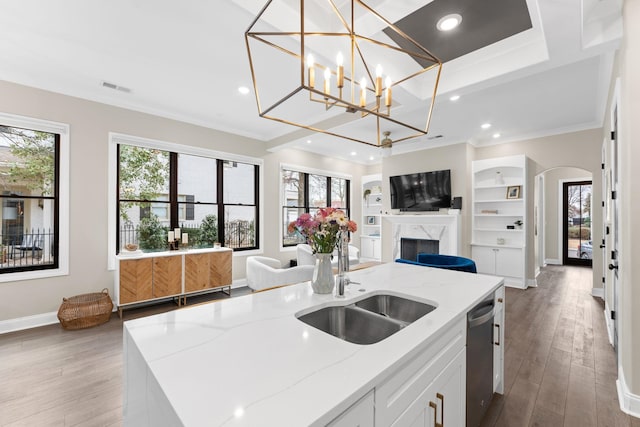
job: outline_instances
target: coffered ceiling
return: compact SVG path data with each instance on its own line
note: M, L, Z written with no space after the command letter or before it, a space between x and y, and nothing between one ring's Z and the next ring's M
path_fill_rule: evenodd
M379 149L258 118L243 33L266 1L262 0L230 0L222 1L114 0L107 2L76 0L0 0L0 79L209 127L262 140L269 150L292 147L367 164L381 161ZM477 146L602 126L614 53L622 36L621 0L434 0L373 0L365 2L443 58L444 66L428 135L394 145L394 154L467 141ZM440 15L458 12L462 17L461 26L447 34L433 28ZM417 90L404 93L408 106L428 104L431 95ZM337 120L334 129L359 126L357 120ZM385 27L370 27L371 36L384 34ZM305 0L307 8L319 7L320 0ZM241 85L252 89L245 96L237 91ZM480 128L483 123L491 123L490 129ZM274 64L273 73L278 73L278 64Z

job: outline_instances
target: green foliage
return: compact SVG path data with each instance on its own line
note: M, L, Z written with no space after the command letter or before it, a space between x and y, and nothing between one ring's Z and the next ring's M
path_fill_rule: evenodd
M587 240L591 239L591 230L589 226L582 225L582 227L578 226L570 226L568 229L568 238L576 239Z
M218 241L218 231L217 216L212 214L205 216L200 226L200 230L199 243L205 246L213 246L214 243Z
M164 151L127 145L120 145L119 168L120 199L153 200L157 198L159 194L168 192L167 186L169 174L169 153ZM120 207L120 215L122 219L128 220L127 209L131 207L133 203L122 203Z
M156 215L151 214L150 217L141 219L139 226L139 239L140 249L146 250L165 249L167 245L167 229L162 226Z
M45 132L25 130L11 127L0 126L0 133L11 142L10 151L18 160L10 164L7 178L4 179L4 184L25 186L31 191L36 193L40 192L44 195L53 195L55 160L55 140L53 134Z

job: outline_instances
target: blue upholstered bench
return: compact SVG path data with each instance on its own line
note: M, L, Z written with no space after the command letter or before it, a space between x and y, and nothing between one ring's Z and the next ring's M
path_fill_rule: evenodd
M433 254L418 254L416 261L401 259L396 259L396 262L439 268L473 273L477 273L475 262L472 260L467 258L456 256Z

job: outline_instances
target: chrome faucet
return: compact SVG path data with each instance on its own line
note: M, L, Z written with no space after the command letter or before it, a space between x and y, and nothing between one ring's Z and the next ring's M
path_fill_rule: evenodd
M346 227L341 227L339 234L337 249L338 247L338 273L336 279L336 297L344 297L345 293L345 285L349 285L350 281L347 273L349 270L349 259L348 236L348 232Z

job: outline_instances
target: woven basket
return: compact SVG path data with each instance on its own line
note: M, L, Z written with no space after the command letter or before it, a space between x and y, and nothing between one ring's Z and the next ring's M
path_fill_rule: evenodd
M69 330L81 329L96 326L109 321L113 307L113 303L106 288L101 292L84 294L75 296L68 298L63 298L63 302L59 308L57 316L63 328Z

